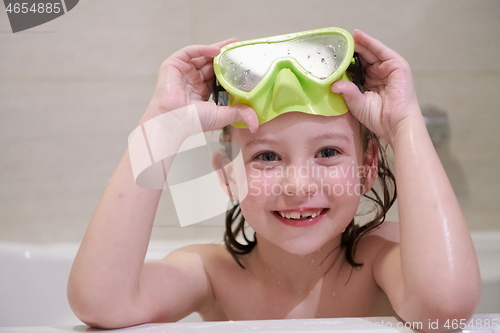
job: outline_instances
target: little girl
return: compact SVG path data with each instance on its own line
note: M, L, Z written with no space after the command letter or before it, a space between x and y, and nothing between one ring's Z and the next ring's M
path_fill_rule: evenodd
M154 95L140 123L190 105L195 105L204 131L223 129L222 139L240 147L248 182L248 194L228 215L226 246L211 244L187 246L171 253L161 261L144 263L145 256L161 191L141 188L135 184L128 150L123 156L97 207L74 263L68 284L68 297L75 314L88 325L106 328L116 328L151 322L174 322L196 311L207 321L295 318L397 316L403 321L425 323L438 320L441 328L447 319L467 319L472 315L480 296L480 278L474 248L457 200L429 137L417 100L409 66L397 53L357 29L353 34L356 50L366 71L363 94L353 82L339 80L331 85L331 91L343 96L350 112L328 117L298 112L284 113L260 125L254 109L242 104L219 106L208 100L214 80L213 59L230 40L208 46L189 46L173 54L161 66ZM372 188L378 175L385 195L370 196L382 207L373 221L361 229L353 223L360 201ZM382 222L395 197L391 190L392 173L386 165L377 137L388 142L393 149L398 198L400 223ZM179 119L168 126L175 134L168 148L173 156L189 134ZM295 171L305 167L324 171L356 169L364 172L338 172L334 178L321 172L305 175ZM242 244L236 238L245 221L255 232L255 237ZM216 154L213 163L219 169L227 158ZM248 128L230 126L236 122L245 123Z

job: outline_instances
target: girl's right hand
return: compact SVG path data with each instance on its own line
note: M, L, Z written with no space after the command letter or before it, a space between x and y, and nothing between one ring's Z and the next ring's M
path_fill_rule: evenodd
M254 110L246 105L219 106L212 102L208 101L215 78L213 67L213 58L219 54L221 47L237 40L230 39L210 45L194 45L186 47L178 51L164 61L160 68L154 94L143 119L145 121L170 111L195 104L204 131L216 130L234 122L245 122L251 131L255 132L258 128L258 120Z

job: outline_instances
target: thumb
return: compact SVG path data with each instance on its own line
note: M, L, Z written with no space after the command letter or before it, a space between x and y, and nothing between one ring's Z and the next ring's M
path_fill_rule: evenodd
M226 106L222 106L219 108L223 108L223 113L227 113L230 109L229 114L233 114L234 120L230 122L241 122L245 123L248 127L251 133L255 133L259 127L259 121L256 112L250 106L242 104L235 104L237 105Z
M256 132L259 127L259 122L256 113L250 106L242 104L238 104L227 106L220 106L213 103L204 103L204 106L211 110L205 110L212 116L205 117L201 117L207 119L202 122L205 131L220 129L234 122L244 122L252 133Z
M340 80L333 83L331 87L332 92L340 94L344 99L348 108L355 116L359 114L364 107L365 99L363 94L355 84L349 81Z

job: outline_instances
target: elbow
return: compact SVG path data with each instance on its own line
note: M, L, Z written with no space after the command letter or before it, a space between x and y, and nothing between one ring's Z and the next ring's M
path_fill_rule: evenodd
M82 300L77 302L70 302L70 305L76 317L85 324L93 328L106 329L117 329L140 324L140 323L129 323L130 317L127 318L116 311L104 309L102 305L83 302Z
M478 297L454 297L442 302L437 306L433 308L432 313L429 314L429 330L435 332L443 332L454 331L465 328L471 317L472 317L479 302L479 294Z
M431 322L435 323L434 325L438 332L454 331L465 328L469 320L473 315L478 302L473 302L469 304L461 303L459 302L455 304L450 304L441 306L440 308L436 309L436 314ZM431 327L432 331L436 332L436 330Z
M440 300L435 300L438 307L436 310L442 319L447 320L456 320L460 321L461 319L466 320L470 319L474 313L476 308L479 303L481 295L481 283L480 278L464 281L453 288L449 288L447 291L442 293Z
M415 298L413 302L408 302L406 307L401 313L401 317L405 322L419 323L422 331L431 332L440 332L455 331L465 326L473 315L480 299L481 291L481 285L480 282L476 284L472 283L467 286L462 286L459 288L451 288L446 291L435 292L432 296Z
M435 307L430 315L427 316L427 319L422 321L423 331L430 332L447 332L452 331L454 332L466 328L469 321L474 313L475 305L465 304L459 305L450 304L439 307L440 308Z
M81 297L78 292L73 291L68 288L68 301L71 308L76 317L85 324L91 327L99 328L104 329L109 329L120 328L110 320L109 315L107 311L102 311L102 307L94 301L90 300L86 297Z
M73 287L71 284L68 284L67 294L68 302L73 312L78 319L88 326L103 329L115 329L140 324L140 322L132 322L138 319L128 313L123 305L124 302L118 306L117 302L113 302L113 300L107 297L99 297L94 295L86 289L78 288Z

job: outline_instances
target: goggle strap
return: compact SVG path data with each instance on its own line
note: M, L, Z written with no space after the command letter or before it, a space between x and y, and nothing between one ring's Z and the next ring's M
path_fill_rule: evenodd
M227 93L223 86L220 85L218 80L215 77L214 84L212 98L214 102L218 105L225 105L223 104L218 104L223 102L221 98L220 99L220 94L225 92Z
M363 87L365 80L365 72L363 67L360 62L358 53L355 52L352 59L351 63L346 71L349 75L352 81L358 88L363 94L365 91Z

